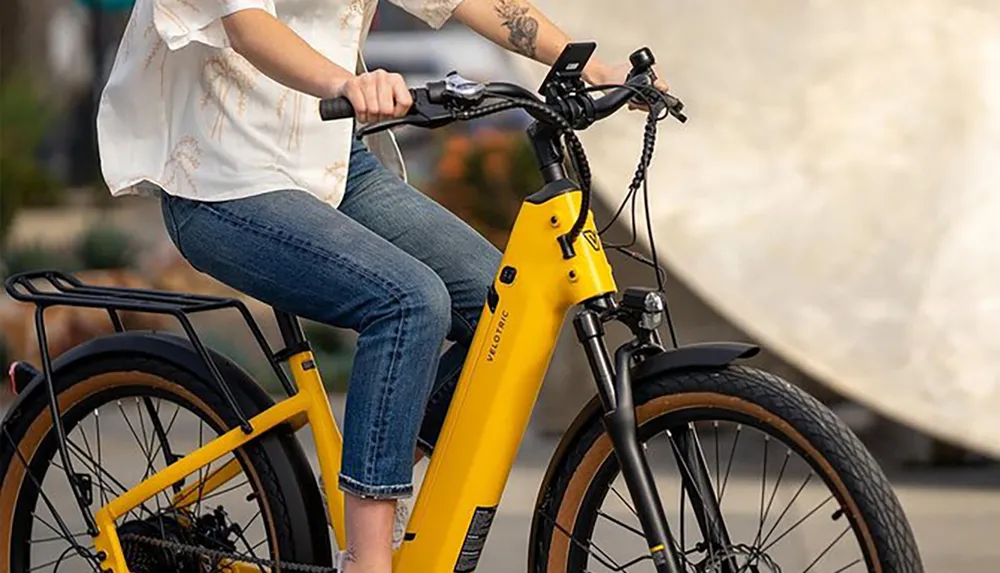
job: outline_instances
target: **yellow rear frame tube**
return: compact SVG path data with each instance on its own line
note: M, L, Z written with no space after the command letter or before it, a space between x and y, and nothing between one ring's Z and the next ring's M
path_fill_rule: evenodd
M581 191L563 189L535 202L538 192L522 204L494 283L495 292L484 308L450 408L408 524L406 540L394 557L395 573L474 571L481 547L474 538L485 535L505 487L568 309L576 304L617 291L613 275L589 212L583 234L574 242L574 256L565 259L556 239L568 231L580 212ZM94 547L105 556L100 567L113 573L129 573L114 521L189 475L239 448L280 424L289 423L294 430L309 424L316 445L321 475L337 546L346 548L343 493L337 488L343 443L311 351L296 354L288 360L299 392L251 418L252 434L235 428L171 464L102 507L95 515L99 533ZM243 472L235 458L173 496L174 507L188 507ZM260 571L256 566L237 562L229 565L236 571Z

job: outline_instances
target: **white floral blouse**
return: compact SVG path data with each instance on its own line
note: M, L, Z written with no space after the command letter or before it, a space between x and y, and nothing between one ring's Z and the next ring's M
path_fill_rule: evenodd
M336 207L344 195L353 120L321 121L316 98L287 88L261 73L230 47L221 18L242 9L259 8L273 14L334 63L349 69L363 69L360 53L378 0L137 0L100 103L97 121L102 173L113 195L142 194L150 183L171 194L207 201L234 199L280 189L301 189ZM441 27L461 0L390 0L434 27ZM406 177L397 148L387 133L368 139L369 147L392 169Z

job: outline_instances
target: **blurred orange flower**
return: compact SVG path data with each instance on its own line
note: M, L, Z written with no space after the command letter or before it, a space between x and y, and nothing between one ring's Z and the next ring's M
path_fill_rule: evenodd
M505 153L498 151L493 151L488 154L484 161L484 167L486 175L495 181L502 181L508 177L509 173L509 167L510 163L509 158Z
M458 180L463 177L465 169L465 159L463 155L458 153L446 153L439 162L437 171L439 178L447 180Z
M438 202L463 219L495 245L501 248L506 244L507 237L523 198L541 187L542 182L531 146L523 133L487 128L480 129L473 137L443 131L440 150L441 154L436 167L434 179L427 188Z
M513 133L509 132L504 132L492 127L482 128L476 135L475 143L479 146L487 150L501 150L510 146L512 142Z
M462 159L472 148L472 143L468 137L461 135L454 135L446 140L444 148L444 155L447 157L457 155Z

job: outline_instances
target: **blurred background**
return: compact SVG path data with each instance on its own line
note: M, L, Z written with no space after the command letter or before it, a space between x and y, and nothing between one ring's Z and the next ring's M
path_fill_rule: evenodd
M881 72L863 67L859 58L836 58L836 46L808 61L800 50L817 26L831 32L832 44L851 40L843 30L871 29L873 38L902 22L912 25L907 36L941 48L954 38L899 17L906 9L941 15L947 2L904 2L882 14L857 2L835 12L787 1L725 3L652 0L613 3L548 0L538 3L577 38L592 38L621 60L642 43L665 45L654 30L668 30L670 51L659 66L691 110L692 127L664 127L652 183L658 245L669 274L668 292L682 342L727 339L759 342L765 351L753 361L809 391L841 414L881 461L909 513L929 570L959 573L995 570L1000 554L1000 468L997 463L1000 435L976 430L996 424L1000 393L987 359L972 365L985 388L973 401L954 375L936 371L917 381L898 364L893 332L881 331L864 304L873 284L885 285L886 296L925 288L921 274L867 275L863 285L849 269L903 266L905 254L936 247L908 230L874 231L857 215L799 259L788 259L773 243L797 244L836 216L834 203L810 204L811 199L779 191L791 151L814 145L843 172L905 169L915 177L929 158L899 146L884 154L843 146L844 136L793 114L779 119L788 132L771 131L766 117L755 123L749 102L759 103L762 118L771 107L792 108L777 92L810 94L812 105L831 113L862 108L868 93L850 80ZM156 203L140 198L111 199L100 178L93 121L95 105L131 9L131 0L4 0L0 5L0 258L3 274L46 267L81 273L94 282L237 295L187 265L166 238ZM512 112L435 131L406 129L396 132L413 184L470 223L502 249L522 198L541 185L523 130L529 122L522 112ZM400 72L410 85L420 85L454 70L471 79L516 81L536 86L545 69L514 57L452 21L436 32L388 2L381 2L364 52L369 67ZM524 555L524 534L535 489L558 437L593 392L586 364L567 329L555 356L514 475L482 571L508 571L508 555ZM631 118L593 131L584 138L595 166L598 221L608 221L624 191L638 157L642 119ZM196 320L206 342L241 363L270 390L278 385L238 318L221 314ZM351 333L308 322L307 330L339 414L355 341ZM1 362L35 358L37 351L31 312L0 295ZM897 183L856 178L843 181L844 193L817 185L820 193L859 205L871 199L885 217L893 217L903 196ZM52 352L60 352L112 328L101 314L69 311L52 318ZM652 284L652 271L627 259L614 259L619 285ZM890 104L855 121L880 136L892 130ZM842 354L826 352L846 340L873 350L856 370ZM964 411L957 401L946 424L931 403L947 410L951 387L979 408ZM907 212L914 228L933 226L934 201L923 201L924 209ZM754 153L755 168L732 164L738 138ZM935 77L931 89L960 90L969 86L958 75ZM954 69L967 61L944 48L932 69ZM963 180L952 188L931 177L936 192L955 197L977 182ZM277 335L269 309L249 301L269 337ZM908 380L916 393L931 383L937 390L924 402L905 402ZM829 255L841 262L832 277L810 264ZM858 327L849 330L835 320L815 321L817 306ZM851 100L826 105L821 89L851 94ZM918 304L900 311L907 325L923 321ZM890 260L875 260L881 242L898 244ZM627 219L610 230L610 241L629 237ZM766 229L750 228L747 216L776 221ZM771 78L798 74L806 78L780 85ZM14 397L0 388L0 413ZM995 276L1000 270L971 264L979 274ZM910 61L915 81L928 67ZM905 135L915 142L938 134L916 132ZM964 20L955 16L951 32L962 34ZM790 236L788 220L794 220L805 230ZM973 260L964 250L948 260ZM795 28L800 37L794 41L781 35ZM977 244L982 251L996 243L988 238ZM964 129L985 115L965 117ZM996 148L995 136L977 150ZM799 280L809 272L822 283ZM708 222L708 212L729 216ZM752 213L741 205L765 205ZM757 248L766 238L773 250Z

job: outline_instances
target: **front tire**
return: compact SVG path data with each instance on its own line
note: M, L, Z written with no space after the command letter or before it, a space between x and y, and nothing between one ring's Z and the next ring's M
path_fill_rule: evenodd
M665 466L656 462L657 448L670 450L661 439L673 444L669 431L683 428L698 437L733 545L730 552L746 570L764 573L864 571L875 573L921 573L923 569L914 537L901 507L883 472L855 435L832 412L803 391L774 376L753 368L731 366L719 369L672 372L636 385L634 392L639 439L645 446L650 463L661 476ZM614 451L599 415L593 416L575 433L560 459L553 461L554 476L539 499L532 542L535 573L575 573L622 569L626 571L653 571L637 519L628 520L628 492L615 486L620 473ZM787 516L788 509L775 521L778 510L774 502L793 453L802 458L806 484L792 497L789 507L798 502L810 481L810 472L821 479L811 483L825 485L833 503L807 516L802 523L816 516L830 515L837 528L851 533L861 555L853 561L835 562L829 548L816 558L805 555L805 549L790 551L791 559L782 563L772 555L784 540L772 541L785 528L779 524ZM657 484L674 541L681 546L684 572L714 573L722 570L720 557L699 552L697 520L685 515L685 498L679 486L675 497L664 493L670 484L658 477ZM732 452L727 465L720 457L730 446L720 447L720 424L734 424L731 450L735 451L745 428L761 436L751 446L749 457L735 464ZM764 466L762 484L725 499L726 484L733 492L742 478L729 479L734 464L738 472ZM621 530L608 549L595 539L599 524L609 523ZM624 546L628 535L639 537L637 557L632 561L612 555ZM733 528L760 515L756 534L738 537ZM680 497L680 515L673 504ZM716 443L702 440L715 434ZM839 537L830 546L845 543ZM742 507L731 513L734 503ZM795 552L804 554L797 562ZM768 468L768 452L773 456ZM607 501L612 509L602 509Z

